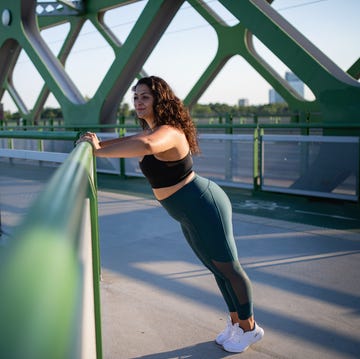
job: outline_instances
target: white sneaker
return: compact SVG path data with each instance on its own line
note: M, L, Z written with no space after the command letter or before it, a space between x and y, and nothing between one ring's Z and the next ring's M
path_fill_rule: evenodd
M226 351L234 353L239 353L243 352L251 345L262 339L264 335L264 330L255 323L254 330L245 332L239 326L237 322L233 327L232 334L230 338L223 343L223 347Z
M233 330L234 326L230 317L230 315L227 319L227 321L226 328L216 337L215 342L220 345L224 345L222 344L229 339L232 335Z

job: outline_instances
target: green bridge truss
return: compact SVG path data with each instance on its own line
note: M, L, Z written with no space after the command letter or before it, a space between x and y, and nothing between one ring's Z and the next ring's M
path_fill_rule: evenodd
M31 0L1 0L0 9L0 101L6 90L8 92L23 117L33 121L38 119L50 92L54 95L62 109L65 125L69 126L109 124L114 123L118 106L135 78L141 74L145 62L159 41L170 23L185 1L179 0L148 0L125 42L121 43L104 21L104 15L107 10L137 2L134 0L87 0L79 1L61 0L48 2ZM216 32L218 39L218 46L216 54L203 73L199 74L197 81L184 100L189 107L195 104L229 59L237 55L241 56L285 99L291 110L300 114L300 121L306 121L306 114L310 112L319 114L312 120L327 124L359 124L360 118L360 58L345 72L334 63L271 7L271 1L259 0L218 0L239 22L236 26L229 26L203 0L188 0L187 4L202 16ZM93 97L86 100L65 70L66 61L83 26L86 21L90 21L114 52L114 60ZM27 109L13 82L13 71L19 57L21 50L25 51L45 83L32 110ZM293 72L306 84L315 96L315 100L307 101L299 96L296 92L255 50L253 43L253 34L269 49ZM54 55L40 34L40 30L58 25L68 23L70 28L58 56ZM187 69L176 69L180 72ZM338 128L337 133L343 134Z

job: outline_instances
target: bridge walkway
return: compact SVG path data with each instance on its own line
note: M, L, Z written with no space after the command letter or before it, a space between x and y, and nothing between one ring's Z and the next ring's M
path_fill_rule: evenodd
M109 175L99 175L99 209L102 273L101 292L103 345L104 359L159 359L182 358L207 359L234 358L266 359L277 358L358 358L360 350L360 213L358 205L344 202L264 194L255 196L247 191L227 189L234 207L234 230L241 261L253 283L256 319L265 330L265 338L243 354L228 354L214 344L213 339L225 325L225 306L211 275L199 262L187 245L178 227L153 198L147 184L141 179L121 180ZM18 165L0 161L0 203L3 234L0 238L0 245L6 246L15 227L26 213L32 200L39 194L55 168Z

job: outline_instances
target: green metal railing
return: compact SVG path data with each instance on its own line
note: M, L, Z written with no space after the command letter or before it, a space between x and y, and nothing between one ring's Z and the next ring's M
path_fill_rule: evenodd
M349 122L337 123L314 123L304 122L298 123L294 122L276 123L263 122L242 124L237 121L228 121L225 123L214 123L210 124L197 121L197 127L200 135L207 132L213 133L234 134L251 134L253 137L253 183L252 188L256 191L262 191L262 185L261 179L262 175L261 166L263 156L262 149L262 139L265 134L295 134L307 136L313 134L326 136L330 135L359 137L360 131L360 123ZM66 132L57 128L47 131L40 127L38 130L26 128L26 130L11 129L0 131L0 138L8 138L8 149L14 149L13 143L13 139L18 138L38 139L39 142L37 147L41 151L43 140L74 140L78 135L82 131L90 130L98 132L107 132L110 128L114 135L121 137L125 135L127 131L139 130L139 126L133 123L120 125L107 125L91 126L91 128L84 126L76 128L68 128ZM120 158L120 169L117 174L124 178L127 176L125 163L125 159ZM356 186L356 193L360 193L359 183ZM360 169L360 162L358 167Z
M80 143L56 172L40 196L29 210L27 216L14 235L13 239L8 246L1 248L0 275L0 358L28 359L102 358L102 349L100 315L100 260L98 238L98 222L95 165L91 145L87 143Z

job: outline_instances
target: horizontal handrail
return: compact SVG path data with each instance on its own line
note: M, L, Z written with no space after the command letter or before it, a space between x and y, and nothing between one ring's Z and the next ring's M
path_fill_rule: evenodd
M18 130L0 130L0 138L15 138L20 139L24 138L31 139L37 139L60 140L65 140L74 141L78 136L79 132L71 131L41 131L41 129L35 131L31 131L25 130L27 131L16 129Z
M76 139L80 131L92 130L93 131L113 129L119 131L123 129L140 129L139 125L135 124L110 124L105 125L86 125L76 126L76 132L73 126L29 126L19 127L21 126L7 127L3 130L0 130L0 138L25 138L42 139L65 140L71 140ZM199 129L252 129L260 128L269 129L352 129L360 129L360 121L358 122L330 123L300 122L278 123L218 123L208 124L196 123L196 127ZM52 128L52 131L47 130Z
M0 317L0 348L1 358L32 358L36 359L61 358L85 358L89 341L93 341L93 347L97 358L101 358L101 338L99 288L100 265L98 247L97 202L94 163L91 144L80 143L53 176L43 192L29 210L25 219L16 232L9 246L2 248L3 256L0 271L0 290L1 294ZM84 290L90 286L85 282L90 280L93 294L92 303L92 317L86 319L82 309L89 298L85 298ZM95 334L85 339L88 342L84 345L82 332L85 326L95 327ZM91 262L92 279L85 275L89 268ZM90 248L90 256L82 253L83 248ZM85 225L91 223L90 229Z

